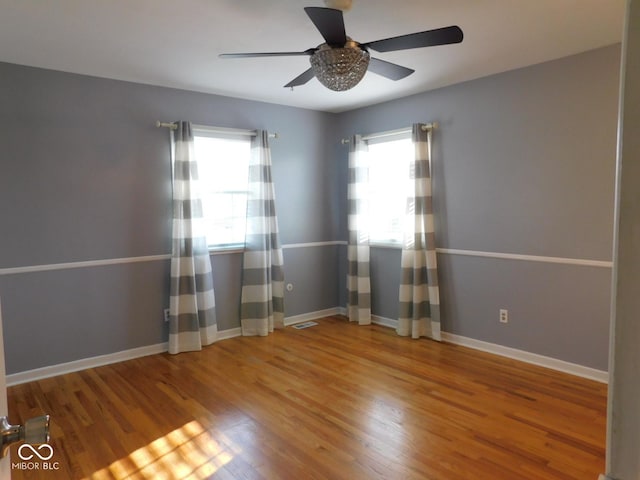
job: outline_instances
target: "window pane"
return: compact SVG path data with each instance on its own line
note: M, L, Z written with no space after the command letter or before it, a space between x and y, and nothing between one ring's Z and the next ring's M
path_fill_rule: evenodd
M220 138L209 135L200 137L196 132L194 137L195 151L200 177L203 199L203 211L207 226L207 240L210 247L233 245L242 245L244 241L246 217L246 209L248 193L248 168L250 156L250 141L249 137L229 138Z
M410 160L413 154L413 146L409 137L369 144L369 188L371 215L376 220L371 222L370 240L374 243L384 243L401 244L403 239L403 223L405 215L407 192L409 184L409 170Z

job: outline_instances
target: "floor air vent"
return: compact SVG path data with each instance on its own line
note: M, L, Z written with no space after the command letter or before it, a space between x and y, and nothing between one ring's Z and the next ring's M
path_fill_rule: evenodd
M294 325L293 324L293 328L298 329L302 329L307 328L318 325L318 323L312 321L308 321L306 322L301 323Z

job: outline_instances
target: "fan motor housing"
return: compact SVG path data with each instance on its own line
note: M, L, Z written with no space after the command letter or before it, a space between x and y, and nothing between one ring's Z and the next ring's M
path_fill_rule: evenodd
M324 86L334 91L345 91L351 89L361 81L367 71L370 59L369 52L354 41L349 38L343 47L332 47L326 44L320 45L317 49L310 57L310 61L314 75Z

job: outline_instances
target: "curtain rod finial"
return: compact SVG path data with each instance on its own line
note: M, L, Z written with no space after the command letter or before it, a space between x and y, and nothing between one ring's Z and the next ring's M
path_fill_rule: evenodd
M155 124L156 128L162 128L160 127L168 128L171 130L175 130L177 129L177 125L175 123L169 122L162 122L158 120Z
M438 129L440 126L439 122L431 122L433 123L423 124L422 129L424 131Z

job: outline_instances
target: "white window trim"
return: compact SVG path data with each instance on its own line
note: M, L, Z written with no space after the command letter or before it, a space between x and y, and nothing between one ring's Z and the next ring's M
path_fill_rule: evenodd
M228 246L208 246L208 250L210 255L218 255L238 253L243 253L246 249L244 245L230 245Z
M237 139L243 137L256 137L256 131L252 130L220 127L192 124L192 130L193 136L216 138L222 138ZM244 242L240 243L220 244L207 245L208 251L210 255L226 254L241 253L245 251L246 247Z
M370 241L369 244L370 247L379 248L396 249L400 249L400 251L403 247L403 244L401 242L389 241Z
M399 129L390 131L371 134L364 136L363 139L368 145L372 145L401 140L411 140L411 129ZM402 249L403 247L404 240L391 240L393 239L385 240L377 239L369 241L369 246L379 248Z

